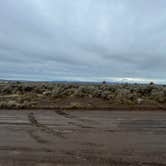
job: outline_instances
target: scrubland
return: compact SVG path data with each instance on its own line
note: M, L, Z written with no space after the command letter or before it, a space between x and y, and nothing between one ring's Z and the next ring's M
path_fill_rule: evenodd
M2 81L0 84L0 108L3 109L75 109L92 110L94 109L121 110L125 109L130 110L134 109L143 110L155 110L157 109L166 110L166 85L156 85L152 83L150 84L110 84L80 83L63 83L41 82L6 82Z

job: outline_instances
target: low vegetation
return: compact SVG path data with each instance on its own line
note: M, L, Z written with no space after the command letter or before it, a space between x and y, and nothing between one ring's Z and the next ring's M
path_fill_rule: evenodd
M57 109L135 109L133 108L142 109L166 109L166 85L156 85L152 83L146 85L142 84L109 84L103 83L99 84L69 83L63 83L29 82L0 82L0 108L3 109Z

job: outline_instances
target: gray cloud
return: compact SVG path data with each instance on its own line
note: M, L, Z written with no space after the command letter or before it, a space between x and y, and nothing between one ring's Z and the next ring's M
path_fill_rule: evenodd
M55 80L59 79L68 80L100 80L104 79L113 80L125 79L127 78L135 80L155 80L159 82L165 81L164 73L166 70L166 40L165 36L166 32L166 4L165 0L134 0L68 0L21 0L6 0L0 2L0 77L7 79L49 80Z

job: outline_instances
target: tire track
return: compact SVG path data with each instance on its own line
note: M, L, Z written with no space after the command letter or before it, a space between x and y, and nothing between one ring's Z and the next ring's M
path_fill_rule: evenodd
M63 134L61 134L63 133L57 130L52 129L47 126L43 124L39 123L35 117L33 112L32 112L28 114L28 118L31 124L31 125L35 127L41 131L51 135L56 136L60 138L65 138ZM33 133L33 135L31 134L33 137L34 135Z
M87 123L93 122L94 121L83 119L82 119L73 115L67 113L63 111L58 110L54 112L58 113L57 114L62 116L68 119L70 119L78 121L78 122L71 122L67 123L81 128L89 128L87 129L93 128L94 130L95 127L82 124L79 122Z
M50 142L46 140L40 137L40 136L35 133L35 131L28 131L29 135L35 140L39 143L44 144L48 143Z
M58 113L57 114L62 116L66 118L73 119L77 119L76 116L71 115L63 111L58 110L54 112Z
M98 123L92 120L79 118L79 117L72 115L60 110L58 110L54 112L58 113L57 114L62 116L66 118L77 120L83 122L91 123L95 124Z

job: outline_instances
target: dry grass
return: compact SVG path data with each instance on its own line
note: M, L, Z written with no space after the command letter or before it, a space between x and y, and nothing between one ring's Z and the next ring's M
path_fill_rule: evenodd
M166 103L166 85L158 85L150 84L146 85L136 84L101 84L85 84L69 83L65 83L27 82L0 82L0 108L7 109L35 109L39 108L60 109L98 109L123 108L156 108L165 109Z

